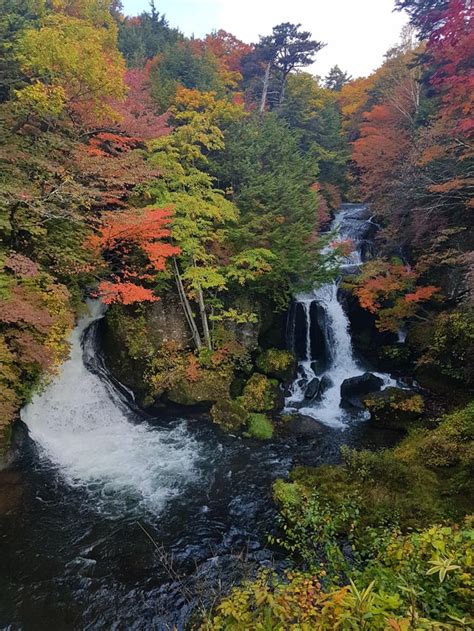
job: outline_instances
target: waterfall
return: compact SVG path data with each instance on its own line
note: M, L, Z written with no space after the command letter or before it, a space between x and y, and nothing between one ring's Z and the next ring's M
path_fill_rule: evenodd
M69 484L83 487L97 495L98 510L123 510L130 506L145 508L155 513L160 512L168 499L179 493L183 485L193 478L199 457L199 447L187 431L185 422L179 422L168 428L155 428L132 412L119 392L105 377L89 370L86 366L96 358L95 339L95 324L102 316L99 305L93 302L91 316L82 318L70 337L71 350L69 359L64 363L58 376L22 410L22 419L27 425L41 457L54 464Z
M350 332L350 323L338 298L338 281L324 285L308 293L295 296L296 304L293 313L294 322L297 305L301 303L305 314L305 358L298 362L297 377L291 386L285 405L285 411L289 413L297 413L314 418L332 427L343 427L348 419L348 412L340 408L340 387L344 380L364 373L365 369L354 357ZM331 229L338 229L340 239L351 239L356 247L345 259L341 266L342 271L348 272L359 266L362 261L360 246L364 239L370 220L364 218L366 207L348 205L338 212ZM312 354L311 333L313 324L311 318L311 306L314 302L323 309L325 316L325 326L323 331L330 354L330 364L328 370L317 373ZM326 390L315 400L308 401L305 397L306 386L315 378L325 378ZM389 376L377 373L373 373L384 379L385 385L391 385L395 383Z
M312 301L305 300L302 304L304 309L306 324L306 344L305 349L306 361L311 361L312 352L311 347L311 307Z

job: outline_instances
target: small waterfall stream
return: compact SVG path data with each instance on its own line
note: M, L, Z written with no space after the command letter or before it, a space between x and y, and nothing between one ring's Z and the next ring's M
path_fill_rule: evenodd
M289 343L295 352L295 327L297 310L300 306L304 312L305 342L304 356L298 362L297 374L285 402L285 411L311 417L331 427L344 427L348 421L356 416L364 418L365 412L355 414L341 408L340 388L344 380L364 373L367 369L355 358L350 333L350 323L338 298L339 281L321 286L309 293L300 294L295 297L295 305L291 312L293 320L289 327L293 336ZM367 237L370 233L371 220L367 216L367 206L344 205L338 213L331 227L338 230L340 240L350 239L355 247L340 266L343 274L355 270L363 261L363 251L368 245ZM313 326L319 326L324 336L325 347L328 351L328 365L322 367L318 357L323 349L313 347L312 332ZM317 322L311 305L317 305L322 310L323 316L322 322ZM395 384L388 375L373 373L383 379L385 386ZM320 382L317 393L313 395L315 379Z

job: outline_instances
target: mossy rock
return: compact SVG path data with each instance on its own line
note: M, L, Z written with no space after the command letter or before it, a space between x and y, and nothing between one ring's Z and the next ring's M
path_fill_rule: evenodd
M276 410L280 404L281 400L279 385L278 381L270 378L262 374L254 373L247 382L243 390L242 396L238 400L249 412L264 412Z
M424 402L421 395L412 391L393 387L390 387L380 392L372 393L363 399L363 404L371 412L371 420L380 426L395 429L405 429L412 423L420 418L424 410Z
M279 381L287 382L292 378L296 363L294 356L289 351L274 349L273 348L265 351L259 355L256 361L256 365L259 370L266 375L281 380Z
M236 401L229 399L224 399L215 403L211 409L211 415L213 422L217 424L227 431L234 431L238 429L246 423L249 417L247 410Z
M251 413L248 419L246 436L247 436L261 440L270 440L273 436L274 428L271 419L267 415L259 413Z
M224 373L205 369L199 371L198 379L193 380L182 377L167 391L167 399L172 402L186 406L210 404L229 398L229 389L232 379L232 373Z

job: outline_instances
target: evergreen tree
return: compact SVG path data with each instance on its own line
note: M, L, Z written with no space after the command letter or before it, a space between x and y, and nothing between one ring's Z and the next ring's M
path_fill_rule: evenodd
M338 92L341 90L344 85L351 81L352 77L348 73L341 70L338 65L334 65L330 70L328 74L325 79L325 87L330 90Z

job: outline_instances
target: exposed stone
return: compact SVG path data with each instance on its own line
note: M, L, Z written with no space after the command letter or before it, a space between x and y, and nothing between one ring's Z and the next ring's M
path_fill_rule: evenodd
M361 396L380 390L383 384L383 380L369 372L364 373L364 374L344 380L340 387L341 397L341 406L344 407L350 406L360 408L364 407L361 401Z
M286 420L282 426L282 432L292 434L303 437L313 437L318 436L328 429L320 422L314 418L302 415L296 415L287 420Z
M318 400L321 399L323 394L334 384L328 375L323 375L320 380L319 389L317 397Z
M305 391L305 399L312 399L318 396L319 395L320 385L320 379L316 378L313 378L309 383Z

